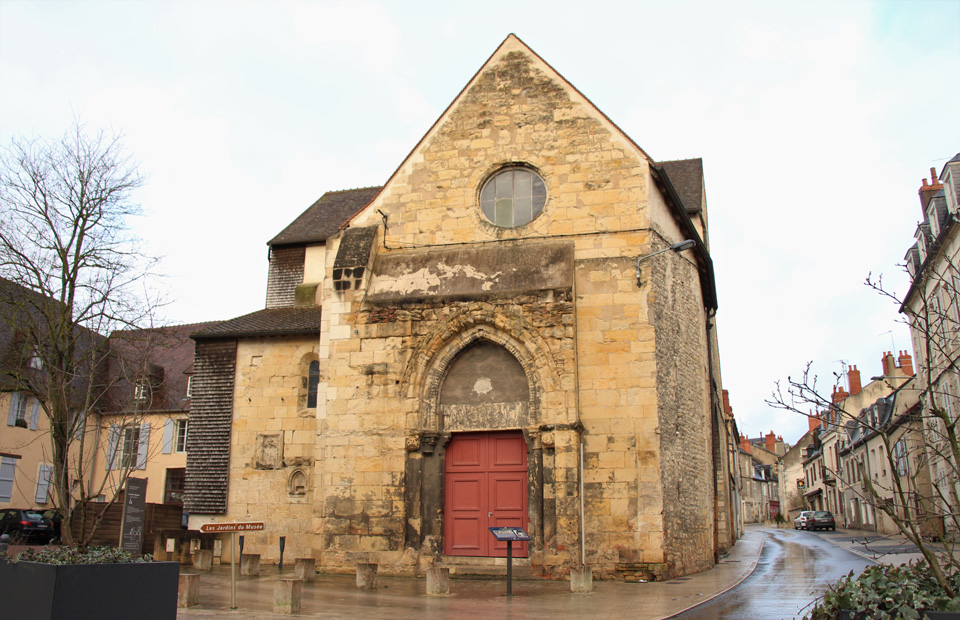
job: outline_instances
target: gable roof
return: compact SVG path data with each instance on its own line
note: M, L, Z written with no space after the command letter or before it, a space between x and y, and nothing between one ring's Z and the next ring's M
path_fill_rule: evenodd
M612 134L621 138L629 145L635 149L641 158L653 164L655 160L575 86L517 36L511 32L467 82L437 119L415 145L390 176L384 186L388 187L429 138L436 133L468 91L488 68L509 52L519 50L530 55L546 69L547 73L564 86L570 89L571 93L580 98L587 108L596 112L601 118L603 123L608 124ZM361 207L345 221L341 227L347 226L365 210Z
M326 192L281 232L267 243L272 247L310 243L321 243L336 232L352 215L370 203L382 188L378 187L363 188Z
M697 213L701 210L703 198L703 167L701 158L677 160L658 162L669 177L680 198L687 213Z
M320 330L321 308L314 307L310 308L280 308L260 310L240 317L220 322L190 335L194 340L233 339L243 337L274 336L289 336L318 334Z

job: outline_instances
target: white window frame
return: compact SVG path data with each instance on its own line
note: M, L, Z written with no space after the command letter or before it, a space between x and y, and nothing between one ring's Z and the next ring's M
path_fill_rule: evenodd
M174 453L185 453L187 446L187 437L189 430L189 419L185 418L175 420L174 435Z

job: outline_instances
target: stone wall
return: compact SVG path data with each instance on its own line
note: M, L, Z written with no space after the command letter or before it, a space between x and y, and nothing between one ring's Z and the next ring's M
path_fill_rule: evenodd
M230 502L225 521L265 521L265 531L245 533L244 553L259 553L265 562L279 559L279 536L286 536L285 558L309 557L313 544L314 460L316 437L316 411L305 407L309 363L316 359L317 340L309 337L295 338L264 338L243 340L238 344L234 394L235 404L232 439L233 451L230 473Z

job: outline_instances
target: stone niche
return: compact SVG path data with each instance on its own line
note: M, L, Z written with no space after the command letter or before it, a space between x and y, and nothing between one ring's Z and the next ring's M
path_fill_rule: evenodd
M443 384L440 396L440 405L445 431L464 431L503 428L523 428L528 425L530 392L527 377L521 364L504 348L491 342L481 341L461 351L452 362Z
M257 434L256 447L253 468L267 470L279 469L283 467L283 436L280 432L276 434Z

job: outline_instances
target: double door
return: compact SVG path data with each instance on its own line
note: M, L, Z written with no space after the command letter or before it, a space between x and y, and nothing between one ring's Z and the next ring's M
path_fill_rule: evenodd
M506 557L506 542L496 542L488 527L528 527L528 476L526 444L520 431L502 432L466 433L454 435L446 451L445 467L444 522L444 554L453 556ZM514 543L513 552L514 557L528 557L528 543Z

